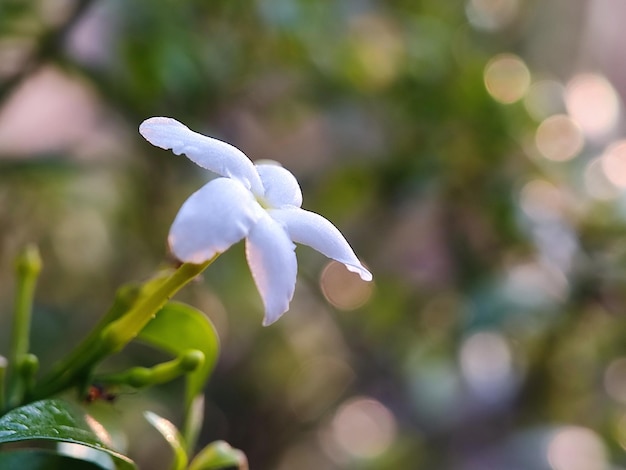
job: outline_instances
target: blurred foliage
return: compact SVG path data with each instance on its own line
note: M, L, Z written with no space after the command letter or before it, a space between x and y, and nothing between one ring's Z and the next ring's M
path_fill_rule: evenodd
M30 241L40 245L45 263L35 313L33 347L45 368L73 345L109 306L116 285L147 277L160 263L168 263L165 236L179 205L208 178L187 161L146 144L134 130L145 117L172 116L193 129L231 142L253 159L273 158L292 170L302 184L305 208L324 214L338 226L374 274L375 286L367 300L349 308L333 308L322 272L325 260L305 247L298 247L299 281L291 311L278 324L263 330L261 305L239 245L223 255L198 283L179 295L211 316L222 340L222 355L207 390L206 422L200 445L219 438L244 451L255 469L569 469L626 468L626 346L624 246L625 215L622 195L598 200L588 193L583 180L588 165L606 142L588 142L575 159L556 163L540 156L531 141L538 124L521 103L501 104L485 88L484 69L495 53L512 52L527 60L533 79L556 72L533 69L534 33L543 26L542 2L491 2L517 6L516 14L491 32L477 26L476 9L490 2L394 1L225 0L27 1L0 0L0 337L5 345L12 298L10 264L18 249ZM72 108L59 119L48 101L18 106L32 77L51 74L88 91L89 115ZM125 397L110 412L137 428L137 409L154 407L158 398L180 408L180 390L173 386L138 397ZM131 436L131 457L155 469L164 451L157 436L147 441L144 427ZM554 70L574 70L577 18L560 25L573 39ZM15 137L18 107L33 142L44 142L32 151ZM77 127L84 133L45 142L50 131ZM588 458L589 466L563 464L563 452ZM151 362L146 350L131 350L138 361ZM338 289L348 291L355 281L345 276ZM581 1L568 18L584 15Z

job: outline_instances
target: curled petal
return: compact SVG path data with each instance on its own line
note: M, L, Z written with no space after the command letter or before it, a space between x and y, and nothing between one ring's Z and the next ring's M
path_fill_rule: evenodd
M252 227L264 212L252 195L242 184L235 180L224 178L217 178L204 186L189 197L181 207L171 227L168 239L172 253L182 262L201 263L224 251L247 235Z
M262 184L253 163L245 154L235 147L219 140L202 135L191 130L181 123L171 118L163 117L153 117L144 121L139 128L141 135L152 144L163 149L170 149L177 155L184 154L197 165L214 172L221 176L237 179L249 189L258 194L262 194Z
M344 264L349 271L357 273L365 281L372 281L372 275L360 262L346 240L337 228L325 218L315 213L301 209L288 209L278 209L269 211L271 217L283 224L294 242L308 245L326 256Z
M297 263L295 253L295 246L282 226L264 213L250 232L246 240L246 255L251 272L264 304L265 310L264 326L270 325L280 318L288 309L295 289L297 270Z
M302 203L302 196L301 189L296 179L293 174L276 162L271 163L257 163L256 167L265 191L264 197L272 207L279 208L287 205L300 207Z

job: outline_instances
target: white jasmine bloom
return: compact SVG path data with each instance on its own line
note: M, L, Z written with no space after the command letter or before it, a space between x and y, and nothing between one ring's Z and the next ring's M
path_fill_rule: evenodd
M153 117L143 122L139 129L142 136L152 144L164 149L171 149L177 155L184 154L195 163L219 175L188 198L182 206L171 227L168 239L171 251L181 261L199 264L226 250L232 245L245 238L247 260L265 308L264 326L271 324L287 311L295 289L297 266L294 242L304 244L341 263L368 282L373 276L359 261L348 243L336 227L324 217L301 208L302 194L296 178L287 170L274 162L254 164L244 153L229 144L194 132L173 118Z

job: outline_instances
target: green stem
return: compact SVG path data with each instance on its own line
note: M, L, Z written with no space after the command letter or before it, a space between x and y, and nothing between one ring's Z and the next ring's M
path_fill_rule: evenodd
M134 388L142 388L164 383L169 382L180 376L194 371L200 367L204 361L204 355L200 350L191 349L186 351L174 359L166 362L160 363L152 367L133 367L122 372L97 376L93 382L117 385L128 385Z
M33 300L37 279L42 267L42 263L37 246L29 245L17 257L15 266L17 281L10 350L9 355L8 400L10 404L20 403L25 388L22 382L22 377L18 370L23 359L28 353Z
M42 399L58 393L74 385L79 385L86 380L95 366L106 357L119 351L133 339L175 293L205 270L217 257L217 256L201 264L184 263L177 270L165 277L161 275L144 283L141 288L123 292L103 319L80 345L54 368L51 374L43 380L28 399L33 400Z
M19 357L27 353L29 348L29 339L31 318L33 299L37 278L41 270L41 260L36 246L27 246L17 258L16 263L17 284L12 333L12 338L10 354L10 362L15 361Z
M129 284L119 289L114 300L113 304L83 341L62 360L55 365L50 373L42 380L40 385L35 392L35 396L28 399L38 399L45 398L56 393L56 389L63 386L59 384L63 381L63 377L68 376L67 380L71 382L73 376L81 369L81 364L87 364L100 354L97 349L101 347L101 336L105 327L122 316L132 308L134 304L140 301L141 296L146 295L147 287L163 282L172 275L172 270L158 274L143 284Z
M106 343L111 353L119 351L140 332L143 328L176 292L206 269L218 256L214 256L211 260L199 265L188 263L184 264L157 287L133 306L133 308L117 320L109 324L103 332L102 338Z
M6 373L8 361L4 356L0 356L0 411L5 409L6 403Z

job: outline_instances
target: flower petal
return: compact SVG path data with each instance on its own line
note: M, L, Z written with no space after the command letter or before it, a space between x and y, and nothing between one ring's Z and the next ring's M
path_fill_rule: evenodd
M264 304L265 310L264 326L270 325L280 318L288 309L295 289L297 270L297 263L295 253L295 246L282 226L264 213L250 232L246 240L246 255L251 272Z
M279 208L288 205L300 207L302 203L302 196L301 189L294 175L286 169L276 162L271 163L257 163L256 167L265 191L264 197L272 207Z
M152 144L164 149L170 149L177 155L184 154L197 165L214 172L221 176L237 179L256 194L262 194L262 187L261 182L253 163L245 154L235 147L219 140L202 135L191 130L181 123L171 118L163 117L153 117L144 121L139 128L141 135Z
M372 275L360 262L346 240L337 228L329 221L320 215L303 209L283 209L269 210L271 217L284 224L289 235L294 242L308 245L326 256L344 264L349 271L357 273L365 281L372 281Z
M199 264L226 250L232 245L245 237L256 222L265 212L256 201L252 193L236 180L225 178L217 178L208 183L189 197L181 207L170 229L168 240L172 253L181 261Z

